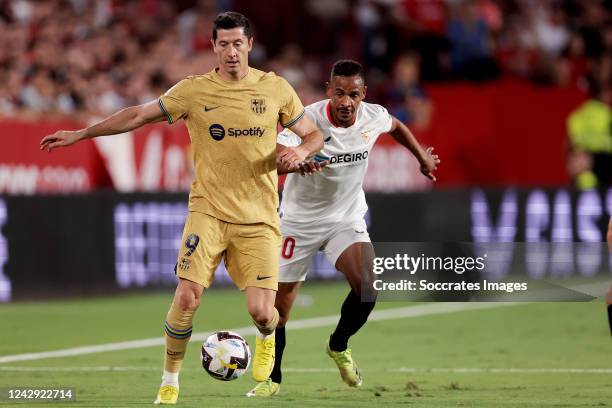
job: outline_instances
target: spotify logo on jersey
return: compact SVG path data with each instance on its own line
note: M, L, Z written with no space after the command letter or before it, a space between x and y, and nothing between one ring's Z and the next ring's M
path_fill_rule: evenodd
M220 141L224 138L225 134L225 130L222 125L216 124L214 124L209 127L209 131L212 138L217 141Z

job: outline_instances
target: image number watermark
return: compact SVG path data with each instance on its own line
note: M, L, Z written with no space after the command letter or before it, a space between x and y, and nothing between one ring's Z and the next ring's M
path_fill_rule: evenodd
M0 402L8 402L12 403L23 402L60 402L76 401L76 390L72 388L42 387L35 388L25 387L6 387L4 388L0 388Z

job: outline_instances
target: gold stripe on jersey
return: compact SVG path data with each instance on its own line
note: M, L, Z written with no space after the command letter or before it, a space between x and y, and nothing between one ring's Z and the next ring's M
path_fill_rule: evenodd
M189 201L190 210L207 214L227 222L239 224L265 223L277 227L279 223L277 212L278 204L275 151L278 122L289 128L304 115L304 107L292 87L282 77L250 68L248 74L240 81L225 81L215 70L203 75L191 76L179 82L159 98L159 106L170 124L184 118L191 139L195 172L195 179L192 184Z
M169 114L164 105L161 98L159 98L158 101L160 108L166 117L166 120L171 124L174 122L171 115Z
M298 116L286 124L282 124L283 127L288 128L289 128L299 121L301 119L305 112L305 110L303 110Z

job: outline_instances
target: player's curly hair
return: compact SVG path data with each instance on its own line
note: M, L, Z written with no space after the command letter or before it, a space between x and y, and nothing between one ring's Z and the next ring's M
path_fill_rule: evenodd
M341 76L346 77L355 76L359 76L363 77L363 66L359 62L352 60L348 59L344 59L338 61L334 64L332 69L331 76Z
M242 27L244 35L248 38L250 38L253 36L252 32L252 28L249 19L245 16L237 12L229 11L218 14L213 23L213 28L212 35L213 43L217 38L217 29L230 29Z

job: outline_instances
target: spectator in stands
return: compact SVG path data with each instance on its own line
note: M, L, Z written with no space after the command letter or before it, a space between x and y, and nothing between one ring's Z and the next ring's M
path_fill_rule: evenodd
M452 44L451 57L453 72L458 76L473 80L484 80L498 77L498 68L492 56L493 44L486 22L480 15L478 4L475 0L465 0L455 7L448 28L448 36Z
M576 31L570 35L568 43L566 47L561 54L556 64L556 73L557 83L562 86L569 87L576 87L580 89L587 89L586 79L589 68L589 62L586 56L584 42L583 38Z
M406 40L410 48L417 51L421 58L424 80L443 80L449 78L450 68L448 61L448 55L450 48L450 43L447 37L447 26L449 14L447 1L441 0L404 0L399 2L392 15L399 27L399 31Z
M432 103L419 83L420 69L420 60L418 55L413 52L409 52L400 56L396 61L393 68L393 82L388 86L386 98L390 109L393 115L412 129L417 130L426 130L430 124L432 112Z
M208 36L211 19L222 8L249 9L266 47L253 51L253 58L261 69L277 69L268 62L291 59L290 75L298 80L297 89L314 98L324 81L330 59L351 56L364 61L370 75L369 99L374 102L385 102L376 98L387 93L383 85L394 72L393 64L407 49L414 50L420 59L422 80L473 79L483 80L497 77L498 65L504 74L552 85L586 88L584 78L589 75L602 80L600 73L610 70L612 60L606 56L612 51L611 3L597 0L345 0L334 2L315 0L288 3L281 0L269 0L265 8L255 6L247 0L182 0L174 2L159 0L24 0L14 1L0 0L0 113L3 117L64 116L87 118L159 93L187 75L204 71L214 65ZM424 99L416 87L405 93L405 111L419 117L416 106ZM299 45L299 64L295 59L284 47L291 43ZM295 15L308 16L297 21L291 18ZM284 36L275 35L280 29ZM284 14L278 13L282 4Z

